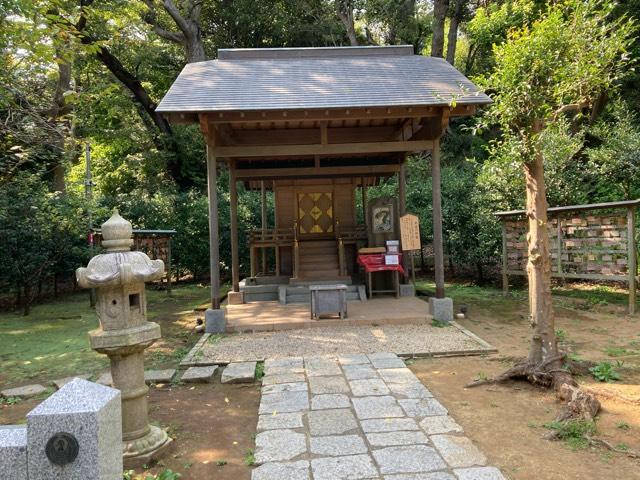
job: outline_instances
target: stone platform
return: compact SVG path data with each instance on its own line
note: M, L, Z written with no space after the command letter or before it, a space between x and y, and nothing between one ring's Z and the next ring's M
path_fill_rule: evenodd
M419 480L505 480L499 469L487 465L487 459L462 432L462 428L448 414L447 410L420 382L399 357L392 353L374 353L333 356L295 357L266 360L256 439L255 461L259 465L252 473L252 480L338 480L342 479Z

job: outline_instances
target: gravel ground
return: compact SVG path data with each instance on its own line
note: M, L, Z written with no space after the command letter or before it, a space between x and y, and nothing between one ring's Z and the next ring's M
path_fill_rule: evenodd
M261 361L267 358L276 358L307 355L392 352L402 355L424 355L455 352L474 352L490 350L455 326L439 328L428 325L408 325L366 326L349 326L314 328L273 332L241 334L234 334L223 337L212 337L192 356L197 363L225 363L241 361Z

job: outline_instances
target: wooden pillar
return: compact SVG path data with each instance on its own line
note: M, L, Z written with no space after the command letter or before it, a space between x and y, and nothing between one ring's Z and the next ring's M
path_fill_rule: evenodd
M502 240L502 284L503 296L508 295L509 289L508 276L507 272L508 268L508 255L507 242L505 218L501 218Z
M237 207L238 202L237 193L237 185L235 173L235 168L230 160L229 167L229 182L230 204L230 219L231 241L232 267L232 292L239 292L239 264L238 241Z
M406 156L401 160L400 168L398 174L398 197L399 215L402 216L406 214ZM402 265L404 270L404 277L408 279L408 268L409 262L408 255L412 254L408 252L404 252L402 261ZM399 237L399 231L398 234Z
M208 197L209 231L210 254L211 309L220 309L219 289L220 287L219 236L217 190L216 186L217 180L217 171L216 158L213 154L213 150L207 145L207 163Z
M365 177L361 177L361 191L362 203L363 221L366 228L368 226L367 209L367 188L365 182Z
M434 266L436 289L436 298L445 298L444 285L444 272L442 218L441 193L440 154L440 138L435 138L431 157L432 179L433 236Z
M263 239L266 234L267 224L267 216L266 195L266 191L265 184L264 180L261 180L261 221L262 235ZM266 276L267 270L267 253L266 249L262 248L261 251L261 266L262 274Z
M637 263L635 237L635 222L634 207L627 209L627 234L628 256L628 271L629 293L629 305L628 309L630 315L635 313L636 299L636 285Z

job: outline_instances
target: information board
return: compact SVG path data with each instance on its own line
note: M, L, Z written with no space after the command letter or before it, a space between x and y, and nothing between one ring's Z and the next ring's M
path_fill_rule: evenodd
M419 219L416 215L410 214L404 214L400 219L400 223L401 243L403 251L409 251L420 250L421 246L419 226Z

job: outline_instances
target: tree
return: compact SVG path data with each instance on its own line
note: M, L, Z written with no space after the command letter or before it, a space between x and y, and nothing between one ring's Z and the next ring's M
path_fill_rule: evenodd
M438 57L443 57L444 45L444 31L446 15L449 7L449 0L434 0L433 19L433 30L431 52L431 56Z
M354 24L354 6L352 0L336 0L337 14L345 29L351 46L357 46L359 45Z
M625 56L635 29L633 22L625 18L610 21L613 3L593 0L572 0L549 7L547 14L530 26L510 31L507 42L494 48L496 67L494 72L486 77L483 83L495 91L494 102L487 115L487 120L501 126L504 142L508 144L521 163L525 179L528 225L528 254L529 312L533 333L528 358L498 377L497 381L522 376L533 382L554 387L561 398L569 402L568 408L560 414L559 421L578 416L590 418L597 413L600 404L595 397L580 390L570 372L563 368L565 355L558 350L555 334L551 289L550 251L547 218L547 198L544 174L545 154L543 146L546 134L556 127L569 137L601 93L612 90L623 74L627 61Z
M446 59L451 65L454 65L457 44L458 30L465 14L466 0L455 0L453 12L451 16L448 34Z
M156 9L156 0L143 0L149 9L143 16L143 20L153 27L155 33L162 38L169 41L184 46L187 63L198 62L203 61L207 59L203 42L200 21L202 9L202 0L183 0L177 5L171 0L162 0L161 4L165 12L171 19L178 31L164 27L164 22L160 19Z

